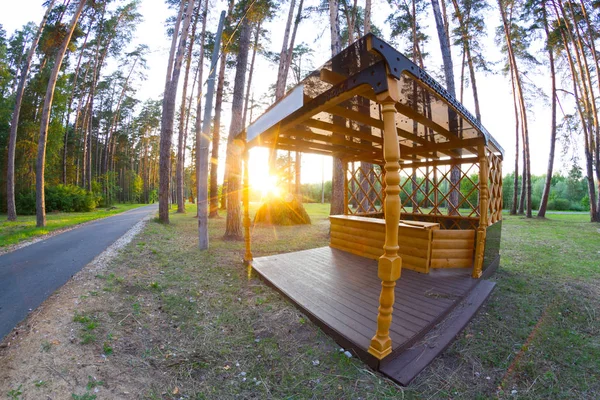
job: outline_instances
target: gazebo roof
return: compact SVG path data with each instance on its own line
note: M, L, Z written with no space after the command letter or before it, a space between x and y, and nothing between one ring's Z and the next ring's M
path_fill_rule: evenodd
M274 104L243 132L249 147L264 146L280 149L335 156L345 161L362 161L383 164L383 123L380 105L377 101L377 96L391 89L389 85L398 85L399 99L396 103L396 124L402 164L427 163L439 160L466 159L478 160L478 148L485 146L494 153L502 157L503 149L471 113L427 73L385 42L372 34L368 34L351 45L308 76L279 101Z

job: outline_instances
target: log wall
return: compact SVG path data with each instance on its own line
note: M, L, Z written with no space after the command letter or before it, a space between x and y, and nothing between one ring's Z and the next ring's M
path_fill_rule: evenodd
M408 269L423 273L428 273L430 268L446 268L473 267L475 230L439 230L439 224L415 221L401 221L398 230L399 253L402 258L402 268ZM384 252L383 248L385 237L385 221L380 219L352 216L330 216L331 226L330 247L345 251L360 256L371 259L378 259Z

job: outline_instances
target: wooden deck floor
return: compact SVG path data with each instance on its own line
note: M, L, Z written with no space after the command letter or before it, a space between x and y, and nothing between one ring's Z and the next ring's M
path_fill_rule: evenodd
M380 367L378 361L367 352L371 339L375 332L381 282L377 276L377 261L368 259L327 247L257 258L253 262L253 268L270 284L292 301L346 349L351 349L361 358L374 368ZM423 337L439 322L477 285L478 281L470 278L470 269L438 269L427 275L404 269L395 289L396 298L391 329L394 353L389 358L396 357Z

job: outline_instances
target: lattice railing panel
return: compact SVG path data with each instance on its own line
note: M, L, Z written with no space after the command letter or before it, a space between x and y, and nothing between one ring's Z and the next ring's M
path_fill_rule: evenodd
M488 184L489 188L489 209L488 220L490 225L502 219L502 209L503 205L502 188L502 161L500 157L490 152L488 153L489 167L489 180Z
M477 164L463 164L452 167L447 165L401 169L400 195L403 213L416 214L421 214L425 216L448 216L457 220L466 219L479 219L479 168ZM460 222L456 222L445 228L461 228Z
M479 226L480 214L479 204L480 184L480 169L478 163L464 163L466 164L420 166L413 168L400 168L400 193L402 218L434 222L439 222L442 229L475 229ZM381 167L375 166L371 171L367 171L358 163L348 163L346 171L346 210L349 215L383 214L384 180ZM500 157L488 151L488 182L489 198L488 223L492 224L501 219L502 205L502 163Z
M366 168L362 163L348 163L346 173L346 210L348 215L383 214L384 194L383 189L384 185L382 169L378 165L374 165L370 168Z

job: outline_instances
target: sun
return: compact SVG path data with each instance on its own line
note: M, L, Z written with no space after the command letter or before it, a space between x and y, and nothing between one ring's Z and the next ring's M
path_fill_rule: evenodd
M279 197L281 196L281 190L277 183L278 181L277 176L269 175L269 176L253 184L254 188L260 190L262 197L264 198L272 196Z

